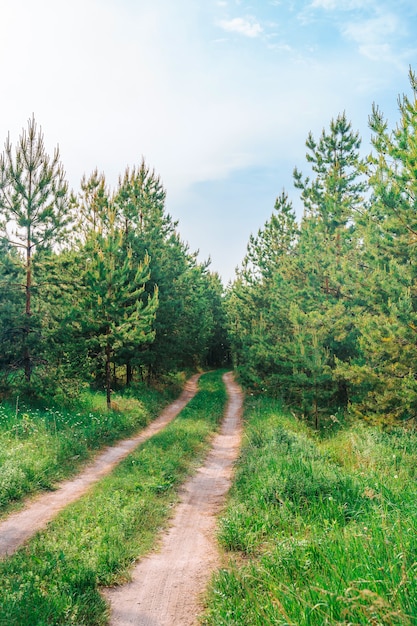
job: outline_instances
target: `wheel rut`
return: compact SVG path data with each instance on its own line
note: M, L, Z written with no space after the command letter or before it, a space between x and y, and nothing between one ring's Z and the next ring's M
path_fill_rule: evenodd
M188 380L180 397L163 410L157 418L136 436L121 441L117 444L106 449L98 455L94 461L90 464L76 477L62 482L55 491L42 494L34 498L25 505L23 509L6 517L0 524L0 560L12 554L38 531L46 527L47 523L55 517L59 511L82 496L90 489L92 485L111 472L116 465L139 445L164 428L169 422L173 420L194 396L197 392L197 385L200 375L196 374Z
M214 438L212 447L203 464L192 478L188 480L182 488L180 502L176 508L170 527L163 535L158 550L143 558L134 569L131 582L122 586L103 590L103 594L110 605L110 626L195 626L198 622L198 616L202 610L201 597L214 570L220 566L220 556L215 537L217 515L224 504L225 497L230 487L234 464L240 450L242 429L241 422L243 396L239 387L234 381L232 373L226 373L224 378L229 398L220 432Z

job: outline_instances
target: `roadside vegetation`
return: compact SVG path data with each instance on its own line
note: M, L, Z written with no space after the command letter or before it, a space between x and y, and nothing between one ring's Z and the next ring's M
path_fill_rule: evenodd
M26 404L0 403L0 516L28 495L41 490L51 489L57 482L71 475L97 450L146 426L174 396L180 393L182 380L175 378L163 388L157 389L142 385L133 387L129 394L115 395L112 404L112 410L107 411L105 394L85 390L71 406L64 409L58 405L44 406L40 408L30 408Z
M376 104L370 116L372 153L361 155L361 138L343 112L316 139L311 132L306 141L306 173L294 169L294 187L300 191L297 212L285 190L277 199L270 219L249 239L246 254L228 290L180 237L177 222L165 211L166 192L158 175L144 163L125 170L114 190L97 171L83 177L78 191L70 193L57 150L52 161L45 151L42 133L32 117L14 149L7 139L0 165L0 515L18 505L25 495L53 487L55 482L74 472L95 450L146 425L169 399L166 377L180 380L178 373L232 365L247 394L247 435L228 509L221 522L219 536L231 562L214 580L204 624L215 626L362 624L410 626L417 623L417 500L416 496L417 342L417 77L410 68L410 95L398 98L399 120L392 131ZM218 373L203 376L201 391L175 422L139 449L86 498L68 509L26 548L2 565L1 624L105 624L106 610L97 588L126 577L129 564L149 547L176 497L176 488L204 450L223 410L224 390Z
M310 133L306 142L306 174L294 169L294 184L300 193L295 205L285 192L277 198L274 213L256 235L250 237L246 254L228 296L229 333L233 362L244 385L280 399L319 430L330 414L349 411L353 418L375 423L395 425L415 423L417 415L417 279L416 214L417 192L417 77L410 71L411 95L398 97L399 119L392 132L379 108L375 105L369 118L373 152L364 158L361 153L361 139L343 112L317 138Z
M200 262L180 236L177 222L167 213L165 205L166 192L158 175L143 160L139 166L127 167L114 188L110 188L104 175L95 171L81 179L79 191L70 192L57 148L52 159L46 152L42 131L32 116L14 147L7 138L0 163L0 401L20 398L32 403L61 404L76 398L85 385L95 390L105 391L107 407L111 410L114 392L135 382L159 384L165 376L187 370L224 365L228 359L222 283L218 275L209 271L209 261Z
M283 410L278 401L262 396L250 398L246 406L246 436L227 510L220 520L219 539L228 557L228 564L215 577L209 593L208 607L203 624L207 626L262 626L269 625L296 626L364 624L411 626L417 623L417 432L401 428L386 430L360 423L343 426L336 423L320 435Z
M175 420L162 431L142 445L86 496L63 512L48 526L48 530L37 535L13 556L0 564L0 575L2 582L0 590L0 624L9 626L27 624L69 625L74 624L96 625L107 624L107 607L99 592L99 587L127 581L132 563L151 548L159 531L166 524L177 496L178 487L201 460L222 417L225 406L226 395L220 372L206 374L200 379L199 392Z

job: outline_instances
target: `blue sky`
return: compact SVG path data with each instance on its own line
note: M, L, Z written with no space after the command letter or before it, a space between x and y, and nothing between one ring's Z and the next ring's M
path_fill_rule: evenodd
M306 173L305 140L310 130L316 136L343 110L363 139L363 154L370 152L368 118L374 101L379 105L393 127L398 119L397 96L408 91L408 67L417 68L417 4L412 0L129 0L0 0L0 64L2 87L0 102L0 143L9 133L14 143L33 112L44 133L49 151L58 143L70 185L77 191L81 177L97 167L112 186L125 168L145 160L159 174L167 190L167 209L179 223L180 234L203 258L212 257L212 269L219 272L227 283L243 258L250 233L255 233L272 214L275 198L285 187L299 212L298 198L291 184L294 165Z

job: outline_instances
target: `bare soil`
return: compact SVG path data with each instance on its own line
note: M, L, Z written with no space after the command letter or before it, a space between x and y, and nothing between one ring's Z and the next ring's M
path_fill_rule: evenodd
M107 474L125 457L139 445L161 430L176 417L197 392L197 383L199 376L198 374L188 380L180 397L163 411L159 417L137 435L131 438L123 440L114 446L108 448L101 452L91 464L87 465L83 471L76 477L60 483L55 491L42 494L27 502L23 509L6 517L4 521L0 522L0 559L10 555L39 530L43 529L47 524L59 511L85 494L91 486Z
M229 398L225 416L220 433L214 438L212 448L203 465L183 487L180 502L175 511L170 528L163 536L158 551L142 559L134 569L131 582L123 586L102 590L110 605L110 626L193 626L198 624L198 616L202 610L202 595L212 574L221 564L220 556L215 539L216 517L224 503L225 497L230 486L234 464L240 449L241 433L242 394L231 373L224 376Z

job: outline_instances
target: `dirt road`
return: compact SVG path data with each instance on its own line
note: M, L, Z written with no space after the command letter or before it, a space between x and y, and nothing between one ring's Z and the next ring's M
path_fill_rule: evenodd
M94 462L89 465L75 478L63 482L56 491L45 493L33 499L20 511L10 515L4 521L0 522L0 559L10 555L34 534L46 526L49 521L62 509L85 494L92 485L110 472L114 466L118 463L140 444L164 428L169 422L173 420L192 398L196 394L199 375L195 375L187 382L183 392L180 397L163 411L158 418L139 434L132 438L124 440L100 453L96 458Z
M239 387L234 383L232 374L228 373L224 377L229 396L229 400L221 431L214 439L212 448L204 464L185 485L170 528L162 539L159 551L141 560L134 570L131 583L120 587L104 590L104 595L110 603L111 611L110 626L192 626L198 623L197 617L201 610L200 598L213 572L221 563L215 540L216 519L230 485L234 462L239 452L241 437L242 394Z

